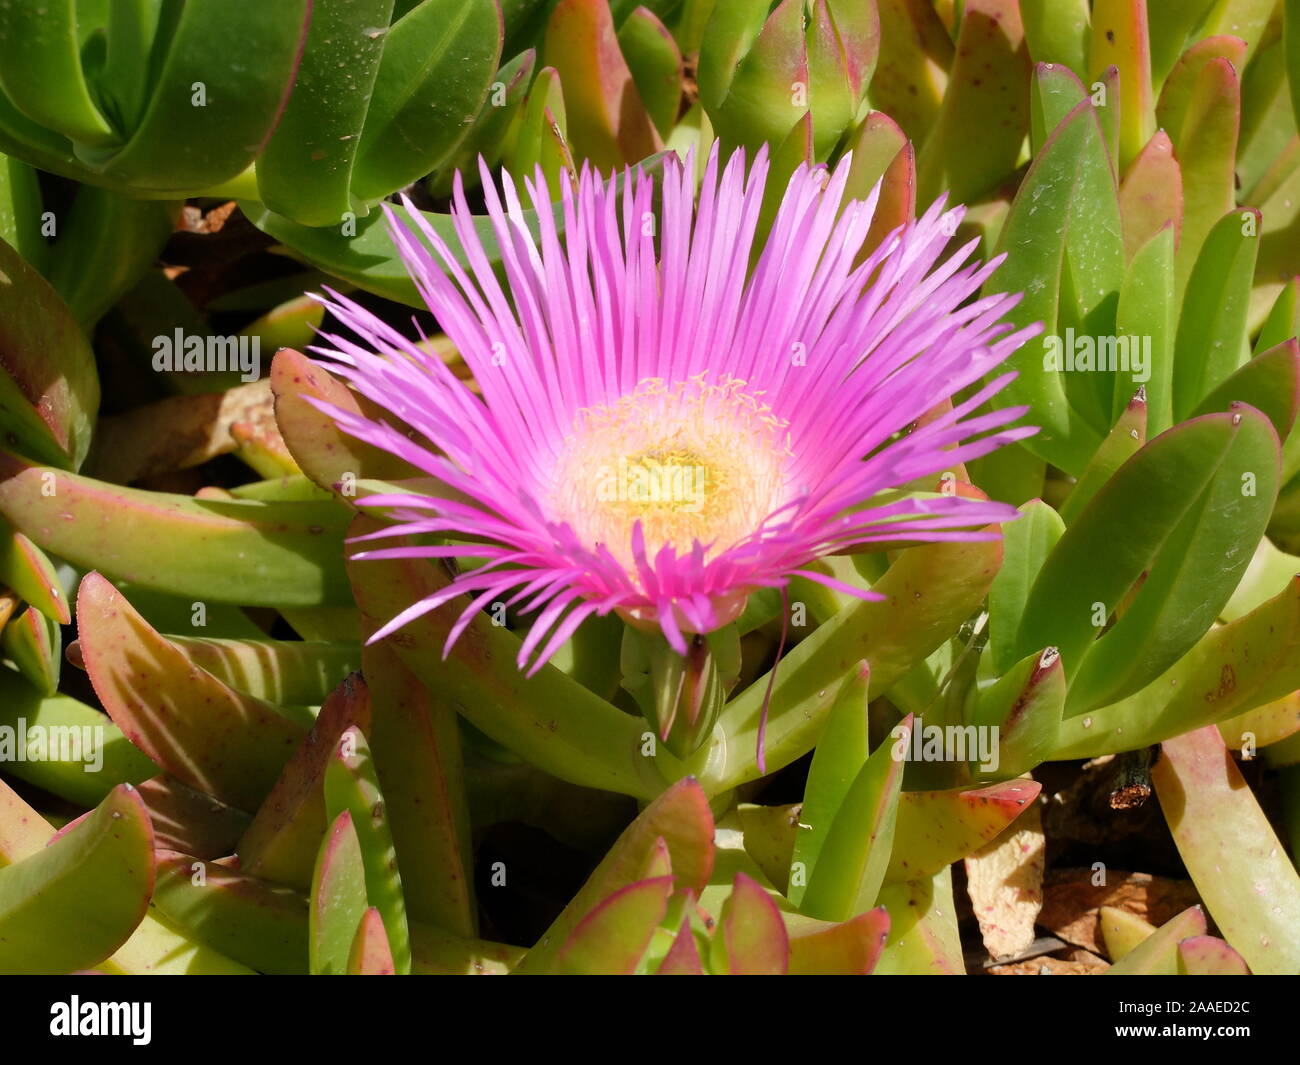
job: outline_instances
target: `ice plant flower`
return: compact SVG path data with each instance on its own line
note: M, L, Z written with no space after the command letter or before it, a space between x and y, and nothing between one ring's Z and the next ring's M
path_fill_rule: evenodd
M674 650L686 652L686 633L708 633L732 621L755 589L782 588L796 574L869 598L807 567L822 555L865 550L884 541L989 538L987 526L1016 516L1010 506L948 495L872 500L884 491L955 466L1036 431L1011 425L1026 408L987 408L1012 373L979 384L1038 328L1016 330L1001 320L1018 295L974 297L999 263L968 263L975 242L941 258L961 213L938 204L861 257L877 196L843 204L849 166L800 168L789 181L766 243L750 267L768 167L762 151L748 169L740 151L722 165L716 147L707 161L697 204L692 162L670 157L663 167L661 209L653 212L654 178L639 171L608 181L588 168L563 188L560 231L542 177L524 183L537 213L535 232L509 175L499 193L484 170L487 219L501 253L502 285L459 184L453 202L455 241L447 240L407 202L405 220L388 207L391 232L427 305L474 375L478 395L438 358L355 302L332 293L323 302L343 328L314 350L359 391L416 432L328 407L344 431L411 463L441 483L436 494L392 493L365 499L393 521L374 538L435 533L438 543L363 550L356 558L474 556L485 561L387 621L374 640L463 594L470 598L447 640L447 650L476 613L495 601L538 613L519 650L519 666L537 670L590 615L615 611L636 625L658 627ZM950 411L921 420L959 392Z

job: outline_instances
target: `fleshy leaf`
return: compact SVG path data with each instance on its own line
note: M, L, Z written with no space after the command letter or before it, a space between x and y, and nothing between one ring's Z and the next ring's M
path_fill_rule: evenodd
M668 848L677 890L702 891L713 871L714 853L713 841L714 825L705 794L695 780L687 779L677 782L649 804L637 819L626 829L572 901L518 966L517 972L547 973L553 968L559 950L580 922L601 900L642 878L649 856L662 837Z
M207 602L235 602L249 605L308 606L349 602L341 558L341 538L349 512L337 503L266 503L247 501L208 501L114 486L77 475L34 466L7 452L0 452L0 514L45 550L79 566L150 588Z
M358 3L315 5L295 81L295 87L268 143L257 160L256 174L259 198L272 210L302 225L342 224L345 213L354 210L349 191L361 133L384 51L394 0L362 0Z
M968 202L992 190L1012 173L1029 125L1028 77L1030 61L1025 47L1018 3L1013 0L966 0L956 52L938 117L917 157L920 202L929 203L943 189L949 189L955 202Z
M669 898L673 892L673 876L662 876L635 882L619 889L601 902L576 925L556 959L559 971L570 975L630 975L635 972L656 929L667 913Z
M358 926L346 969L348 975L395 975L395 969L382 918L377 908L371 907L366 910Z
M671 34L651 11L644 7L636 7L619 28L617 37L620 48L644 105L659 134L665 138L670 135L678 117L683 89L684 71L682 54Z
M0 388L0 426L11 445L19 447L36 460L67 469L77 469L86 456L99 404L100 388L93 355L84 332L50 284L5 243L0 241Z
M313 975L335 975L346 973L354 933L368 907L365 864L351 812L344 809L335 819L321 848L312 882L309 931L310 970Z
M93 572L84 578L78 593L77 616L85 665L103 706L128 738L164 769L187 784L242 810L254 811L273 786L285 762L306 731L306 726L283 715L273 705L232 690L191 664L181 652L152 630L115 587Z
M1004 561L989 590L990 631L988 648L995 672L1004 673L1017 662L1015 630L1040 570L1065 531L1065 525L1057 511L1039 499L1033 499L1020 507L1021 517L1004 527Z
M1067 530L1038 575L1022 615L1016 645L1021 654L1030 654L1047 642L1059 648L1071 683L1070 707L1095 706L1133 691L1175 662L1209 626L1239 580L1257 541L1248 531L1256 525L1261 536L1276 490L1276 438L1264 417L1247 407L1238 413L1209 415L1184 424L1150 442L1119 469ZM1151 572L1129 609L1107 633L1094 643L1098 631L1145 570ZM1258 478L1258 496L1243 497L1242 473Z
M0 726L13 730L13 750L0 755L7 773L80 806L94 806L103 800L111 789L122 783L139 784L157 773L157 767L124 737L120 729L103 713L64 694L44 696L20 675L6 668L0 668ZM39 726L41 741L40 757L28 750L36 741ZM70 739L51 743L49 739L61 734Z
M880 975L964 974L965 970L958 932L950 869L946 867L932 878L885 885L880 894L880 903L889 914L890 922L888 938L874 973Z
M1155 131L1154 101L1151 96L1151 62L1147 20L1146 0L1094 0L1091 19L1092 25L1089 67L1093 76L1098 75L1112 65L1118 69L1120 94L1120 151L1117 165L1121 171L1126 169Z
M764 888L743 872L736 872L730 895L723 906L713 941L712 961L714 973L734 975L785 975L789 961L789 937L780 912Z
M1059 654L1051 647L1024 659L978 696L967 714L967 723L988 730L999 739L992 758L985 762L968 750L968 772L976 779L1007 779L1028 771L1049 758L1057 743L1067 692L1065 675Z
M327 813L336 819L342 813L350 813L361 853L367 904L378 908L383 919L397 974L408 974L411 967L410 935L401 880L386 807L366 738L356 726L349 726L336 743L325 771L325 796Z
M1249 209L1229 211L1209 232L1187 283L1187 291L1176 338L1173 387L1174 416L1177 421L1188 417L1211 391L1247 361L1250 351L1247 326L1251 290L1259 246L1259 212Z
M808 931L794 915L786 915L789 938L789 975L869 975L874 971L888 936L890 914L882 907L877 907L848 921ZM816 926L821 922L807 922Z
M1213 628L1169 669L1133 695L1104 707L1065 717L1055 759L1089 758L1119 750L1132 750L1169 739L1191 729L1225 720L1300 689L1300 582L1294 577L1276 597L1227 625Z
M388 28L351 175L352 195L370 203L426 175L456 147L485 99L501 54L502 26L499 8L490 0L427 0L411 9Z
M1116 907L1100 906L1098 913L1098 923L1107 957L1115 964L1157 931L1156 927L1131 911Z
M859 602L822 625L781 660L773 683L766 739L767 766L769 773L795 760L814 747L838 690L834 682L865 658L871 666L870 693L873 698L891 689L913 666L935 650L980 605L1001 563L1001 543L994 541L926 545L905 550L872 589L885 597L884 601ZM712 793L755 779L760 775L753 756L768 677L760 677L725 706L718 722L729 738L722 767L707 766L701 776ZM919 587L927 590L920 598L913 594Z
M1300 925L1300 877L1225 747L1217 729L1206 727L1163 742L1162 756L1152 768L1152 778L1163 812L1181 856L1218 928L1256 974L1294 973L1300 969L1300 945L1294 933Z
M302 744L296 749L236 847L243 873L308 891L320 846L328 825L323 787L326 767L345 730L355 725L366 731L371 723L370 692L358 676L350 676L328 697Z
M1120 205L1124 228L1125 253L1129 260L1168 223L1173 225L1175 243L1181 230L1183 202L1181 169L1168 134L1159 129L1142 149L1124 173L1120 188Z
M1010 256L985 287L988 292L1021 291L1029 293L1009 314L1017 326L1043 322L1047 333L1026 343L1008 362L1020 375L998 394L998 404L1029 404L1042 431L1023 443L1024 448L1075 475L1080 474L1104 435L1099 395L1082 395L1082 388L1098 389L1097 381L1071 387L1067 376L1051 368L1050 343L1068 328L1082 326L1106 307L1122 282L1124 258L1118 196L1101 128L1091 102L1084 100L1054 129L1025 176L999 237L999 250ZM1073 300L1064 289L1067 272L1072 280ZM1109 333L1105 328L1083 328L1080 332Z
M808 886L799 905L802 912L825 920L844 921L873 905L883 883L892 850L905 758L897 753L907 750L914 724L910 715L883 740L857 773L826 832L817 862L809 871Z
M64 831L44 848L0 869L0 969L10 974L65 973L99 964L122 946L145 915L154 886L153 833L143 802L133 788L124 784L110 793L95 810Z
M1042 786L1032 781L1014 780L978 788L941 791L907 791L900 795L893 849L885 876L885 884L926 880L993 840L1035 800Z
M163 852L158 855L158 881L154 897L156 908L179 927L249 967L268 974L295 975L307 973L307 900L298 892L286 886L272 884L216 862L205 862L187 854Z
M1179 945L1183 940L1205 935L1206 923L1204 914L1199 905L1184 911L1167 922L1140 944L1132 949L1105 972L1110 975L1177 975L1179 971Z
M1060 510L1060 518L1068 524L1073 521L1093 497L1128 459L1145 445L1147 438L1147 406L1145 390L1140 386L1079 478Z
M870 670L864 661L846 677L827 716L825 729L815 748L799 817L799 829L795 837L792 863L798 863L802 875L791 884L788 894L789 900L797 906L802 902L810 875L814 870L835 818L870 753L867 706Z
M456 707L419 682L386 642L365 646L362 657L373 702L369 738L384 795L393 840L401 870L406 906L413 920L421 920L459 935L472 936L477 929L473 885L472 840Z
M621 52L608 4L599 0L560 0L552 13L546 32L543 53L545 63L558 71L563 88L569 140L578 156L588 159L604 173L652 155L662 145Z

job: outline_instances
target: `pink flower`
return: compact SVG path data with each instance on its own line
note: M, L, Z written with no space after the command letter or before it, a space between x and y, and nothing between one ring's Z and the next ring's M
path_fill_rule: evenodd
M663 169L661 211L652 212L654 180L640 171L608 183L588 168L563 192L561 237L541 178L525 184L541 221L539 236L530 231L518 193L507 175L502 199L484 171L489 223L501 250L505 287L497 279L459 184L454 202L455 248L406 203L411 228L389 209L391 232L428 306L473 373L481 399L435 357L355 303L333 294L325 306L366 345L327 333L331 348L315 348L359 391L417 430L418 440L387 424L328 407L345 432L403 458L442 483L438 496L400 492L366 499L394 522L374 537L424 533L446 538L439 546L372 548L356 558L474 556L486 561L386 622L375 640L463 593L471 597L448 639L448 649L476 612L495 601L539 613L522 644L518 664L537 670L589 616L614 610L635 623L659 626L672 647L685 652L684 632L707 633L735 619L750 592L803 576L870 598L805 567L821 556L895 540L988 539L981 527L1015 517L1011 506L950 496L872 501L879 493L985 454L1036 429L1010 426L1027 408L985 408L1013 374L978 383L1039 329L1016 330L1000 320L1020 297L1006 294L972 299L999 263L967 264L974 241L944 261L940 256L962 212L937 204L857 263L877 197L841 205L849 166L800 168L789 182L769 239L749 269L768 163L760 152L748 174L739 151L722 168L714 148L695 204L693 166L670 156ZM913 427L921 416L961 392L951 411Z

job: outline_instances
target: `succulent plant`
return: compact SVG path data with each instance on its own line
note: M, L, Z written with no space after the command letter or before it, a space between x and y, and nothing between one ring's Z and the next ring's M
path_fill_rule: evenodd
M279 0L275 3L14 1L0 7L0 925L0 973L868 974L1057 971L1206 975L1300 971L1300 1L1272 0ZM690 498L602 495L607 468L653 476L702 468ZM1129 837L1141 840L1168 897L1132 906Z

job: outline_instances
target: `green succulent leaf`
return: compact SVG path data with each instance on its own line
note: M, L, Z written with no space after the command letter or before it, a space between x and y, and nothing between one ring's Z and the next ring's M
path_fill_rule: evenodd
M519 119L533 81L537 56L535 49L529 49L502 65L490 87L488 97L467 134L450 156L441 163L436 173L431 178L431 189L436 196L446 197L452 194L456 174L460 173L467 186L472 187L480 181L479 156L490 166L499 163L508 145L511 133Z
M349 813L362 858L366 903L380 910L397 974L408 974L411 969L410 935L401 880L386 804L365 736L354 726L349 726L336 743L325 771L324 788L327 814L336 820L342 813Z
M1292 439L1292 431L1300 405L1300 342L1293 338L1256 355L1218 385L1200 404L1192 415L1228 410L1234 402L1244 403L1257 409L1268 418L1283 445L1282 483L1289 481L1300 469L1300 439Z
M1155 132L1154 101L1151 94L1151 61L1146 0L1095 0L1092 11L1092 30L1090 42L1089 69L1094 78L1112 66L1117 67L1119 94L1120 150L1116 162L1119 169L1125 169Z
M112 191L87 185L80 188L66 217L60 220L61 235L51 251L47 276L79 323L88 331L119 298L136 285L154 263L174 229L179 205L170 201L132 199Z
M366 910L358 926L347 964L347 975L394 975L396 970L380 911L372 906Z
M723 905L712 945L713 971L718 974L735 975L785 975L788 969L790 949L789 936L781 914L766 890L756 881L743 872L737 872L732 883L731 894Z
M340 975L346 973L356 932L368 908L367 871L353 817L349 810L344 810L337 815L322 845L313 878L309 915L310 972L314 975Z
M124 733L162 768L189 785L243 811L254 811L272 788L290 754L307 731L307 725L262 700L234 691L190 663L181 651L151 629L119 591L94 572L82 580L76 605L82 658L102 705Z
M788 934L789 950L788 974L793 975L868 975L874 972L887 938L890 924L889 913L882 907L878 907L845 922L829 924L788 913L784 914Z
M998 395L999 404L1029 403L1042 432L1022 443L1029 451L1077 476L1100 444L1110 420L1110 379L1104 374L1064 374L1052 365L1053 343L1063 355L1061 336L1070 328L1096 337L1113 331L1104 318L1116 299L1123 278L1124 260L1117 191L1101 129L1090 101L1081 102L1051 134L1024 179L1001 233L999 250L1010 255L985 288L990 292L1023 291L1027 295L1008 315L1018 326L1041 322L1047 332L1028 342L1008 361L1020 374ZM1078 378L1099 378L1072 384Z
M1161 807L1180 854L1218 928L1257 975L1293 973L1300 969L1300 947L1293 930L1300 925L1300 877L1230 756L1217 729L1208 726L1164 742L1161 757L1152 768L1152 778ZM1225 853L1234 856L1230 863L1223 860Z
M578 893L514 970L519 973L545 973L554 970L559 952L581 920L601 902L619 890L641 880L661 839L666 847L677 891L699 893L709 881L714 869L714 824L705 793L693 779L678 781L650 803L625 830Z
M976 757L968 757L969 772L976 779L1003 779L1018 776L1048 759L1057 745L1067 692L1066 680L1060 657L1052 647L1019 662L1005 675L978 696L967 714L967 723L993 731L999 739L992 765L983 763Z
M1090 13L1088 0L1021 0L1021 12L1029 52L1035 63L1062 64L1080 76L1085 76L1089 69Z
M123 945L146 914L154 885L153 830L140 796L128 785L120 785L96 809L68 826L42 849L0 869L0 969L12 975L66 973L101 963Z
M1126 257L1131 261L1140 249L1168 225L1173 225L1175 237L1181 227L1183 212L1183 197L1181 168L1168 134L1158 129L1124 172L1120 188L1120 204L1123 221Z
M684 68L682 54L671 34L653 13L645 7L634 7L622 22L617 34L619 46L643 103L660 136L667 139L676 123L681 105L684 80Z
M14 445L37 460L65 469L76 469L86 457L101 393L93 355L84 333L54 289L7 244L0 242L0 365L0 428Z
M1053 63L1039 62L1034 69L1030 92L1030 134L1034 157L1041 152L1048 137L1089 94L1083 83L1071 68Z
M673 877L669 875L642 880L618 889L600 903L578 923L557 956L559 972L571 975L630 975L636 972L656 930L667 914L670 897L673 893Z
M1180 971L1179 947L1182 941L1204 936L1206 929L1205 915L1200 906L1194 906L1177 915L1105 971L1110 975L1178 975Z
M351 673L360 668L361 652L355 644L315 642L295 640L235 639L206 637L168 636L168 641L183 653L188 660L223 683L244 693L279 705L300 706L318 706Z
M1247 407L1235 413L1203 416L1172 429L1138 451L1096 495L1063 536L1037 577L1022 615L1015 645L1022 656L1034 652L1046 641L1059 648L1070 683L1071 713L1128 695L1174 663L1204 633L1236 585L1263 530L1277 492L1277 439L1265 417ZM1132 604L1105 635L1096 641L1098 629L1113 614L1145 571L1148 575ZM1252 478L1257 494L1244 494L1245 476Z
M225 0L167 0L160 17L158 39L167 43L143 115L121 148L77 144L80 161L105 182L164 192L206 189L236 177L250 165L273 130L291 87L310 19L311 5L305 0L242 6L234 16Z
M1068 714L1062 725L1061 741L1053 759L1092 758L1104 753L1140 748L1237 715L1280 698L1300 688L1300 590L1294 577L1280 593L1249 613L1228 624L1214 628L1178 660L1176 664L1131 696L1092 711Z
M313 4L310 26L292 92L274 132L256 163L258 197L273 211L303 226L340 225L349 211L360 214L350 194L352 174L385 49L393 10L393 0L366 0L344 3L327 1ZM398 180L392 189L406 183Z
M1147 6L1152 58L1152 71L1153 83L1158 86L1162 84L1187 46L1189 38L1216 0L1148 0Z
M52 696L58 688L62 651L61 632L57 623L29 607L7 624L0 639L0 650L43 695Z
M70 624L71 618L66 593L53 564L45 553L27 537L0 523L0 583L14 592L22 599L59 624Z
M193 600L275 606L307 606L350 603L341 558L341 537L350 511L334 502L271 503L201 499L120 487L74 474L42 468L0 450L0 515L47 551L86 569L98 568L114 578Z
M1012 174L1031 120L1027 88L1030 67L1017 0L966 0L950 78L937 119L918 155L918 199L926 204L947 188L956 202L968 202L992 191Z
M858 254L864 258L877 248L888 235L915 217L916 201L916 180L915 151L899 125L888 114L873 110L850 136L849 147L853 154L845 191L846 198L866 199L878 181L881 186L870 230Z
M236 846L241 872L308 891L321 844L329 824L324 792L325 770L346 729L356 726L364 731L371 726L371 703L368 687L355 676L348 676L326 700L309 732L288 760L267 797L241 837Z
M989 589L990 632L987 646L994 670L1000 676L1017 662L1016 630L1033 586L1044 563L1065 531L1065 525L1059 513L1041 500L1033 499L1020 508L1021 518L1004 526L1004 561Z
M932 877L884 885L879 901L888 913L890 922L888 938L874 972L879 975L965 974L953 897L950 868L946 867Z
M207 862L186 854L162 851L158 857L158 880L153 899L158 910L176 926L250 968L272 975L299 975L308 972L308 900L292 888L271 883L215 862Z
M420 682L388 643L382 642L364 647L362 660L372 698L371 723L368 735L385 798L387 814L400 867L406 907L413 920L420 920L461 936L472 937L477 931L472 865L473 845L458 718L454 705Z
M899 749L906 751L913 725L910 715L882 742L860 768L827 829L816 864L809 870L808 885L800 903L801 911L824 920L845 921L873 905L883 883L892 850L905 758L896 756Z
M43 208L41 190L35 169L19 159L0 154L0 240L9 245L29 264L43 274L47 265L49 247L41 231Z
M783 658L771 687L770 712L766 735L766 759L769 773L801 756L815 745L838 690L834 680L845 677L864 658L871 665L870 690L872 698L890 690L910 669L940 646L981 603L1001 563L1001 544L996 541L925 545L905 550L872 589L886 597L883 601L859 602L822 625ZM764 675L725 705L718 723L728 738L723 761L707 765L701 777L712 794L760 777L754 758L763 703L770 680ZM919 587L927 590L920 598L912 593Z
M1177 292L1185 292L1192 269L1211 230L1235 204L1235 165L1240 118L1240 82L1237 71L1245 44L1236 38L1209 38L1193 48L1177 63L1162 91L1157 109L1157 124L1169 134L1181 166L1184 214L1177 258Z
M501 56L502 32L501 14L494 0L425 0L394 23L384 36L382 53L351 174L352 196L370 203L426 175L455 149L484 102Z
M649 156L662 146L620 46L608 5L602 0L559 0L547 26L543 51L544 62L557 71L563 91L569 141L577 158L590 160L604 174Z
M867 707L870 670L864 661L846 677L826 718L825 729L816 746L805 789L803 806L798 818L799 828L794 840L792 869L797 862L803 875L792 881L787 897L798 907L802 902L810 874L816 869L817 861L838 812L870 754Z
M1060 510L1060 518L1068 524L1073 521L1095 495L1124 463L1145 445L1147 437L1147 406L1145 389L1141 385L1077 481Z
M993 840L1033 804L1042 786L1029 780L1011 780L981 787L934 791L905 791L900 794L893 847L884 881L885 885L928 880Z
M120 729L100 711L64 694L45 695L27 679L10 669L0 668L0 726L12 730L13 750L0 740L0 759L6 767L6 773L78 805L88 807L98 805L113 787L123 783L139 785L158 772L158 768L124 736ZM76 736L76 741L50 743L52 736ZM31 748L39 743L39 758Z
M16 108L28 118L71 139L94 145L112 145L118 135L97 107L82 66L78 24L78 0L53 0L39 7L23 4L6 6L0 19L0 86Z
M1116 335L1127 338L1130 354L1130 372L1116 374L1113 402L1114 417L1121 417L1138 386L1146 392L1146 437L1150 440L1174 425L1172 404L1175 332L1177 308L1174 292L1175 250L1177 232L1176 223L1165 225L1134 253L1120 290L1116 321ZM1145 338L1150 338L1149 356L1146 360L1146 381L1138 382L1132 355L1144 351Z
M1300 0L1284 0L1284 37L1288 71L1300 70ZM1288 78L1294 115L1298 126L1300 126L1300 78L1292 76Z
M1247 326L1252 284L1259 247L1259 212L1252 209L1232 210L1210 230L1190 276L1175 345L1173 389L1174 418L1184 420L1215 387L1246 363L1250 353Z

